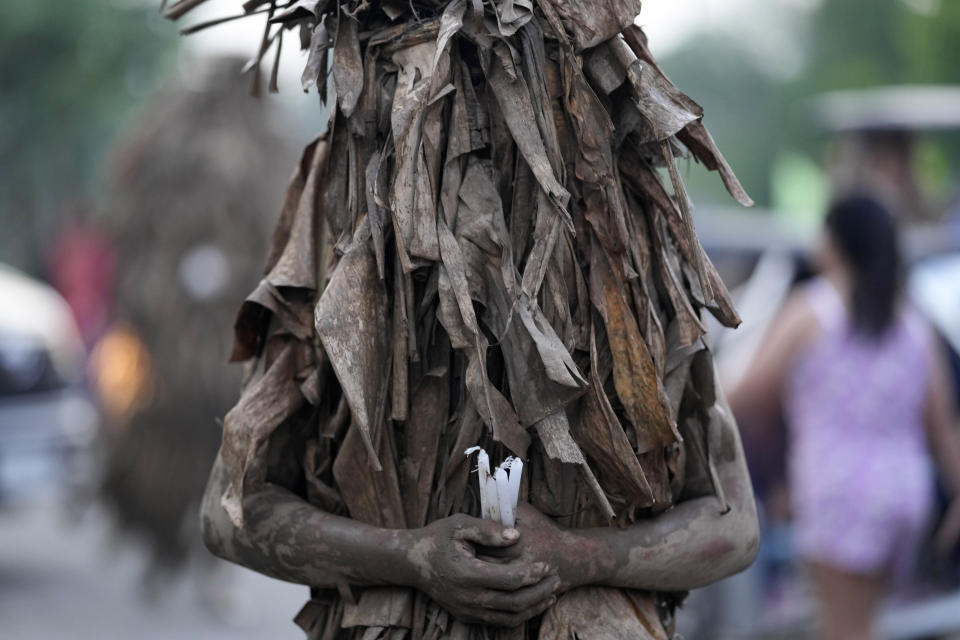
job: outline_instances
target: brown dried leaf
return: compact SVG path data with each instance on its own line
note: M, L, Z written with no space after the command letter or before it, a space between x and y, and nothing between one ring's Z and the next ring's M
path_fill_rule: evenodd
M625 289L623 276L618 274L607 255L595 243L591 258L591 294L594 304L604 321L608 340L613 358L613 377L617 395L636 431L637 450L641 453L663 446L680 438L670 417L669 405L649 352L641 336L632 312L623 297Z
M435 226L435 213L423 207L432 203L432 188L418 174L418 168L424 168L422 140L423 114L431 95L433 63L436 44L431 40L394 53L393 60L399 68L391 118L395 155L394 177L390 194L390 207L393 217L396 238L403 271L410 272L416 265L412 259L416 250L430 260L440 259ZM448 73L449 65L437 69L437 73ZM417 198L418 186L422 196Z
M514 35L517 31L530 22L533 17L533 4L532 0L498 0L493 3L494 12L498 27L498 31L501 36L508 37Z
M592 48L612 38L631 25L640 12L641 6L640 0L609 0L602 2L591 0L545 0L539 4L549 6L561 19L567 32L572 34L577 51Z
M259 451L275 429L305 403L295 379L298 344L287 341L274 361L264 364L264 371L251 381L245 389L239 401L224 419L224 432L221 454L229 481L229 487L222 500L223 507L234 524L239 527L243 522L242 500L245 495L266 481L266 469L259 465L254 465Z
M737 202L744 206L751 207L755 203L746 192L713 140L706 128L699 121L689 125L677 134L677 138L687 146L697 159L701 161L709 170L719 171L722 180L727 190Z
M333 476L350 518L370 525L389 528L406 528L405 516L396 464L396 447L390 430L383 430L377 444L381 452L382 468L372 468L363 430L354 419L345 435L333 465Z
M392 348L393 348L391 386L391 419L400 422L406 421L408 416L408 405L411 401L409 394L408 335L416 329L410 327L410 318L407 314L406 288L404 284L404 276L397 257L394 265Z
M381 171L381 164L386 151L372 153L365 171L366 203L366 211L369 222L374 252L379 276L385 278L385 262L384 230L388 213L380 200L378 200L377 193L386 191L387 171Z
M501 113L513 139L540 185L550 198L551 202L568 218L566 208L570 194L559 182L551 165L543 139L538 128L530 127L531 123L537 122L537 118L526 81L514 68L508 69L502 57L494 56L486 63L485 72L490 87L498 102Z
M737 202L745 206L753 206L753 201L745 191L699 118L690 122L684 128L674 132L679 140L687 146L694 155L699 160L710 170L719 171L724 185ZM702 109L686 96L680 92L676 88L667 78L655 61L646 44L646 39L640 27L632 26L624 30L624 37L633 52L642 63L644 69L648 69L654 74L655 82L665 87L673 100L681 104L692 105L689 112L698 113L702 118Z
M569 421L564 411L558 410L548 415L534 425L536 431L544 447L545 453L551 458L565 463L578 465L600 508L608 520L613 520L616 514L607 497L579 447L571 435Z
M330 47L329 35L324 22L320 21L313 29L310 37L308 58L301 76L301 86L304 92L317 85L321 74L327 74L327 54Z
M333 76L340 109L346 117L352 115L360 98L364 85L364 70L358 35L358 25L355 20L345 16L341 16L338 26L336 40L333 53Z
M410 588L390 587L376 587L362 590L358 603L345 603L341 627L347 629L357 627L366 627L381 628L398 627L406 630L412 626L414 593Z
M326 164L329 148L326 142L322 140L315 145L309 170L289 229L284 246L275 265L271 268L265 279L274 287L291 287L307 289L315 291L319 287L317 282L318 252L317 242L320 210L316 206L317 196Z
M585 216L604 248L615 254L623 252L628 237L624 200L610 142L614 129L612 121L587 81L575 60L566 57L563 67L564 76L565 103L577 138L576 175L582 182L582 193L586 206Z
M429 375L423 377L412 397L410 417L405 430L405 456L401 464L407 522L409 527L421 527L427 525L427 513L432 497L435 480L434 476L442 433L445 429L449 413L449 385L445 377Z
M296 294L290 289L305 289L308 295L316 290L317 264L316 229L319 222L319 211L314 205L319 178L324 172L328 150L326 140L318 139L306 147L297 168L289 183L281 213L274 230L266 263L266 275L257 288L240 307L235 324L235 338L231 362L248 360L260 353L270 315L267 309L280 317L280 325L301 338L310 335L309 301L304 300L304 293Z
M588 638L592 640L669 640L661 621L654 595L650 593L606 587L591 586L578 588L565 593L559 597L556 604L548 609L542 620L539 636L539 640L569 640L573 638Z
M368 452L370 462L378 472L382 469L374 442L384 416L388 368L383 365L389 358L388 300L383 281L378 276L373 253L366 244L356 243L341 259L316 307L315 318L316 330L354 416L354 423Z
M698 122L703 116L702 108L673 85L649 56L634 52L624 39L618 38L609 43L612 55L620 62L626 72L626 78L630 83L636 106L642 116L645 126L640 133L640 142L665 141L691 123ZM628 41L632 44L636 43L637 39L628 37ZM646 48L641 50L646 54Z
M443 267L440 273L440 319L451 338L454 347L464 350L468 358L465 383L475 408L487 425L491 427L495 439L503 443L517 456L524 457L529 445L529 436L521 425L511 404L488 380L485 368L487 341L480 331L471 299L464 258L456 239L441 217L438 221L438 230Z
M587 454L595 463L605 481L613 484L630 502L629 509L649 506L653 501L651 489L643 469L604 390L610 371L608 367L602 374L599 368L595 331L591 329L591 390L584 399L574 435Z
M278 23L294 22L309 19L319 19L328 3L328 0L296 0L280 11L275 16L271 21Z
M193 34L211 27L247 17L251 15L262 13L267 13L268 10L263 10L217 18L198 23L185 28L180 31L181 35L188 35Z

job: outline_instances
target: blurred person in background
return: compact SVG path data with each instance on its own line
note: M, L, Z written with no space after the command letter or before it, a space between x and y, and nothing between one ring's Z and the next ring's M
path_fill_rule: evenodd
M110 305L116 274L116 257L112 240L102 227L102 222L91 219L87 207L83 204L67 217L60 229L48 258L49 280L65 299L69 305L86 346L90 348L101 338L109 323Z
M788 469L798 552L808 568L819 601L822 638L852 640L871 638L876 608L892 582L908 574L931 516L933 496L932 457L938 460L955 497L935 537L940 551L948 551L960 533L960 440L954 430L954 406L948 369L934 332L901 295L901 261L896 222L880 201L865 195L849 195L830 206L814 258L820 275L790 295L743 380L731 392L730 401L735 414L773 419L782 408L789 430Z
M92 369L108 419L108 452L102 493L122 530L140 537L152 554L144 585L153 590L199 546L196 510L220 440L218 420L235 401L242 371L228 365L231 326L235 309L259 278L273 203L285 180L282 157L285 145L272 126L267 103L247 96L245 79L240 77L241 59L219 59L193 68L170 82L149 104L115 149L103 216L116 238L117 272L114 322L92 354Z

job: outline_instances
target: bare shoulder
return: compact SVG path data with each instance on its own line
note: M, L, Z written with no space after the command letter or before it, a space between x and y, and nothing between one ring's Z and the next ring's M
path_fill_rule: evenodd
M820 328L817 314L811 301L811 293L815 283L805 283L796 287L788 296L784 302L775 320L770 332L771 339L780 342L790 351L804 348L810 344L819 333Z
M785 320L789 319L795 322L816 322L816 314L811 300L813 296L813 290L819 285L815 282L806 282L796 285L785 300L781 312Z

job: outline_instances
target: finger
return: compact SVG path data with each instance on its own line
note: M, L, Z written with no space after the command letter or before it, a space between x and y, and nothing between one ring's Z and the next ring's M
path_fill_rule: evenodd
M537 608L555 596L560 584L559 576L550 575L534 585L510 592L488 590L478 597L478 601L486 608L511 613L518 613Z
M497 548L512 546L519 540L520 534L515 528L507 528L500 524L489 520L470 518L465 526L458 528L454 531L454 539L465 541L478 545Z
M495 561L507 561L521 557L523 553L523 545L515 544L507 547L496 547L476 546L476 557L484 559L489 559Z
M490 563L499 564L508 564L520 556L513 556L509 557L499 554L490 554L483 550L477 550L475 557L479 560Z
M550 567L544 562L532 563L521 561L516 561L504 564L487 562L474 558L469 558L464 562L462 579L469 584L488 589L512 592L538 583L550 573Z

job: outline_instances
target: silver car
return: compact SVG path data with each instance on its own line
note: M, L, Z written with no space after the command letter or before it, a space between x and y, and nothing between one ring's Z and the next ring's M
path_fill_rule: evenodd
M6 506L89 485L93 480L92 454L98 427L98 413L83 385L84 348L69 308L63 298L50 287L8 266L0 264L0 506Z

